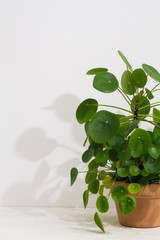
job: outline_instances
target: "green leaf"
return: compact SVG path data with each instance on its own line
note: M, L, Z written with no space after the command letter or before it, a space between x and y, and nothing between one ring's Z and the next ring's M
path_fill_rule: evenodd
M115 162L119 161L118 157L118 153L115 151L117 150L111 149L109 151L109 159L114 162Z
M97 175L97 171L88 171L86 175L85 180L86 184L88 184L94 179L96 179Z
M103 225L98 213L96 212L94 216L94 220L97 226L104 232L105 232Z
M98 193L99 187L99 181L97 179L93 179L93 181L92 179L88 186L88 189L91 193L96 194Z
M131 153L130 149L128 145L128 141L127 140L125 141L124 142L121 146L121 150L119 150L118 155L119 160L123 162L124 161L126 161L130 159L131 157Z
M98 179L101 180L105 179L106 178L106 174L105 170L101 170L98 175Z
M121 80L121 85L123 90L126 94L131 95L135 93L136 91L136 87L135 87L132 79L132 75L130 71L126 70L122 75Z
M146 172L150 173L154 173L158 171L159 169L160 171L160 157L156 159L154 159L149 155L147 155L144 159L143 161L144 167L146 171Z
M103 145L102 144L98 144L94 142L92 142L89 147L89 149L93 149L94 151L94 155L95 157L97 153L102 149L103 149Z
M93 170L97 169L99 166L99 164L93 159L88 165L88 169L92 171Z
M129 173L128 167L126 166L121 166L123 167L119 167L117 170L117 172L118 176L119 176L123 178L123 177L127 177Z
M120 211L124 214L126 214L124 215L128 214L133 211L136 207L136 202L135 198L131 197L133 196L126 195L122 197L119 202Z
M85 164L86 163L91 159L94 154L94 150L93 149L89 149L85 151L82 156L82 160Z
M101 150L96 154L95 161L98 163L106 163L106 161L108 158L108 151L106 150Z
M127 68L132 72L133 71L131 65L130 64L124 55L120 50L118 50L118 54L119 54L123 61L126 65Z
M128 195L128 191L124 186L120 185L119 185L115 187L112 191L111 195L113 200L116 202L120 201L121 197L125 196L123 195Z
M159 110L155 108L153 108L153 119L154 123L159 124L160 122L160 110Z
M131 109L133 113L135 113L135 109L138 109L138 114L148 114L150 111L150 103L148 99L146 97L137 95L138 96L134 96L131 102Z
M160 136L160 126L158 127L159 126L155 126L153 130L153 134L154 138L155 139Z
M87 190L85 190L83 194L83 200L84 208L86 208L88 204L89 195L89 191Z
M109 207L108 199L104 196L100 196L97 198L96 205L96 206L99 212L104 213L108 211Z
M90 75L94 75L101 72L105 72L109 70L106 68L94 68L90 70L85 74Z
M134 131L131 135L129 141L129 146L131 151L131 155L135 158L137 158L144 154L148 152L148 147L150 146L151 142L151 138L149 133L143 129L140 128L135 130Z
M154 97L152 93L149 89L145 88L146 93L148 98L151 99L155 98Z
M89 126L89 131L90 135L94 142L99 143L104 143L107 141L116 134L119 128L119 118L114 114L110 112L103 110L98 112L97 112L93 118L92 119Z
M157 146L153 145L150 145L148 149L148 151L151 157L155 159L156 159L160 156L160 152Z
M78 171L77 168L72 168L70 172L71 183L71 187L73 185L76 180L78 175Z
M134 85L135 86L139 88L142 88L146 85L147 81L147 77L145 73L142 69L138 68L140 69L135 69L132 73L132 78Z
M146 64L142 64L142 67L147 74L152 78L157 81L160 82L160 74L155 68L151 66Z
M102 183L106 189L109 189L110 188L110 184L111 178L110 176L106 176L106 178L102 180Z
M140 174L140 169L136 166L134 165L129 167L129 171L132 176L136 176Z
M94 78L93 83L93 87L97 90L105 93L109 93L113 92L118 89L118 85L119 85L117 80L115 76L112 74L108 72L100 72L102 73L98 73Z
M99 195L101 195L102 197L104 190L104 185L101 185L99 188Z
M128 135L138 126L139 122L139 120L135 120L129 124L125 131L125 135L127 136Z
M158 148L160 148L160 136L159 136L155 139L155 143Z
M115 150L119 151L122 144L124 140L124 139L121 135L117 134L115 135L110 139L108 141L109 146L113 148Z
M129 183L128 189L131 194L135 194L139 193L141 189L140 184L136 183L131 183L130 185Z
M88 121L93 117L96 112L98 108L98 102L94 99L87 99L81 103L78 107L76 112L76 116L77 120L80 124L84 123Z

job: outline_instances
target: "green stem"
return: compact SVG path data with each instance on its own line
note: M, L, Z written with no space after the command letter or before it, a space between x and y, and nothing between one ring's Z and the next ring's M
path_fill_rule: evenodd
M159 91L160 89L156 89L151 92Z
M144 121L149 123L159 128L160 128L160 126L153 122L154 121L145 120L147 119L143 119L140 121Z
M133 113L132 112L123 108L110 105L98 104L98 106L101 106L114 108L125 111L129 113ZM97 105L96 104L96 106L97 106Z
M130 102L131 102L131 100L127 94L125 93L121 87L119 87L119 88L123 94L127 97Z
M118 90L124 98L129 105L130 105L130 104L126 97L120 89L118 89Z
M151 88L151 92L160 84L159 82L152 90Z

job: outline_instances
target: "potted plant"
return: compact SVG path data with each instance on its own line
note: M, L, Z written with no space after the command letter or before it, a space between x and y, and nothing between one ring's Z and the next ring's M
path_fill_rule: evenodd
M111 196L115 202L120 223L127 226L138 227L153 227L160 226L160 189L159 185L160 181L160 112L156 107L160 105L160 101L154 101L154 93L160 89L157 88L160 83L160 73L150 65L142 64L142 68L138 68L133 71L131 65L121 51L117 51L128 69L123 72L121 79L121 83L119 83L116 77L105 68L95 68L88 71L87 75L94 75L93 86L95 89L104 93L111 93L115 91L119 92L129 105L128 109L123 108L106 104L100 104L94 99L90 98L83 101L78 107L76 113L77 122L84 125L86 136L84 144L87 148L82 156L82 160L88 169L85 171L85 181L88 186L83 194L83 199L84 207L86 209L90 195L97 194L96 207L98 211L94 214L94 220L98 227L104 232L104 228L99 213L106 213L109 208L108 198ZM72 186L79 173L77 168L72 168L70 173ZM149 77L158 82L150 91L146 86ZM152 132L144 128L143 124L145 121L153 126ZM126 114L116 114L108 110L108 109L119 109ZM107 110L99 110L98 106L108 108Z

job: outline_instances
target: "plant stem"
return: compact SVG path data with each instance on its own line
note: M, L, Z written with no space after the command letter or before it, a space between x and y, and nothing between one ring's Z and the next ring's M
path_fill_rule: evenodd
M123 90L121 87L118 87L119 91L120 89L121 91L126 97L127 99L128 97L128 99L131 103L131 100L128 96Z
M156 89L151 92L159 91L160 89Z
M110 105L98 104L98 106L102 106L114 108L125 111L129 113L133 113L132 112L123 108Z
M159 128L160 128L160 126L155 123L152 121L147 120L145 119L141 119L141 121L144 121L149 123Z
M159 82L152 90L151 88L151 92L160 84Z
M123 93L123 91L122 93L120 89L118 89L118 90L124 98L129 105L130 105L129 101L127 99Z

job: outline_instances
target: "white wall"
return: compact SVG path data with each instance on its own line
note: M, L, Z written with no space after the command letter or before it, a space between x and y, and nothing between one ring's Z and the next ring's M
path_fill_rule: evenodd
M121 96L102 94L92 88L92 78L85 76L86 71L91 68L99 66L106 67L119 78L125 67L117 53L118 48L124 52L134 67L140 67L143 62L153 65L160 70L160 17L159 10L160 4L158 0L120 0L83 0L79 1L73 0L0 0L0 111L1 115L0 134L0 205L7 206L82 206L81 196L85 186L83 178L79 179L71 189L69 185L69 169L74 166L82 168L80 156L84 150L82 146L84 138L83 127L78 124L75 119L75 111L80 101L90 97L96 98L101 102L117 104L124 107L128 107Z

